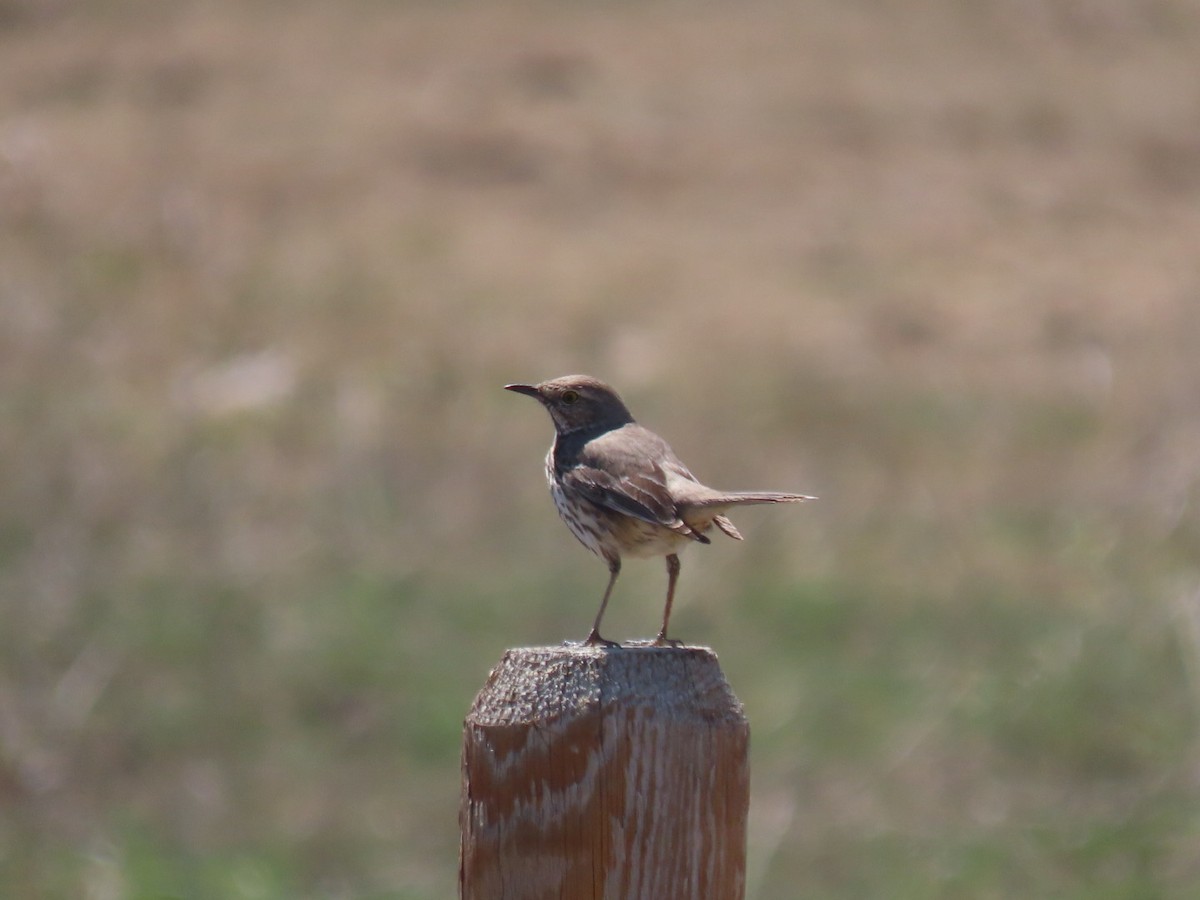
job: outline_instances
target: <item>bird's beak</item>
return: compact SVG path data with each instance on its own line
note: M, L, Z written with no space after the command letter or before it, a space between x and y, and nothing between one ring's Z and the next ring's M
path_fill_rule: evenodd
M529 396L541 400L541 395L537 385L521 384L507 384L505 389Z

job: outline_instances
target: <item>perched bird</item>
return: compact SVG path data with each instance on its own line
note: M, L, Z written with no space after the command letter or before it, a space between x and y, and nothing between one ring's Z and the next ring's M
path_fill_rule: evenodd
M610 575L594 624L584 643L616 646L599 635L600 624L624 556L641 557L665 556L669 578L661 629L653 643L656 647L668 644L667 629L680 566L677 551L692 542L711 543L706 534L714 525L734 540L743 538L724 512L734 506L806 501L815 498L799 494L761 491L724 492L700 484L662 438L636 423L616 391L601 380L585 375L570 375L534 384L508 384L506 389L535 398L549 411L557 433L546 459L546 476L558 513L578 540L607 563Z

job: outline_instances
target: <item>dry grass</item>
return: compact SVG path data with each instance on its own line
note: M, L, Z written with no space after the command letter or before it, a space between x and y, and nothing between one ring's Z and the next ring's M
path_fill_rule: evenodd
M1200 575L1195 471L1200 452L1200 16L1187 0L1089 3L547 4L80 4L0 1L0 643L0 893L15 897L445 897L453 890L458 722L503 645L553 641L583 631L604 575L556 523L539 478L550 425L498 385L581 370L608 377L707 481L818 492L812 508L745 517L746 541L685 559L679 633L717 647L756 729L752 897L1187 897L1199 886L1194 594ZM614 603L614 631L648 632L662 573L632 566Z

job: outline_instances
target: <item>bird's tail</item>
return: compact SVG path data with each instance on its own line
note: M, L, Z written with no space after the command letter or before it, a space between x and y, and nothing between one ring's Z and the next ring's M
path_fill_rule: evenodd
M746 505L799 502L818 499L813 496L781 492L759 491L739 491L737 492L722 492L711 497L692 502L690 505L700 508L723 507Z
M715 512L721 512L734 506L745 505L802 502L817 499L812 496L780 492L766 492L748 491L721 493L693 504L693 508L706 509ZM724 514L718 514L713 517L712 521L720 530L733 539L743 540L743 537L731 521Z

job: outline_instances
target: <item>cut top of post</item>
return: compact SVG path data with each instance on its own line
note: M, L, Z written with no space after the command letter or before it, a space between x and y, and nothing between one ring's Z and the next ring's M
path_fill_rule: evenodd
M723 676L715 653L707 647L620 647L561 646L508 649L475 699L467 720L481 726L515 725L550 721L616 705L628 710L640 707L652 708L657 716L699 719L708 724L745 722L742 706Z

